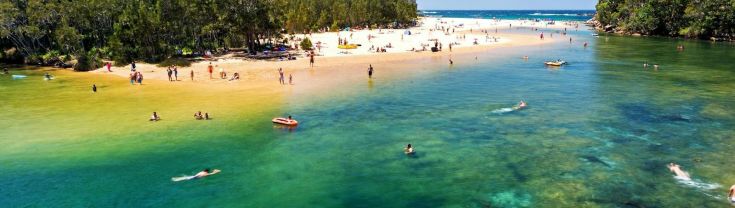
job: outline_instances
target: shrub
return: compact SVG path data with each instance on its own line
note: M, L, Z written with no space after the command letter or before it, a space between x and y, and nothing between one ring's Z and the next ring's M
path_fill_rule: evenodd
M300 44L301 48L304 50L311 50L312 48L312 44L311 40L307 37L305 37Z
M90 51L86 53L82 52L76 56L77 62L73 67L75 71L88 71L93 70L101 66L101 62L94 51Z

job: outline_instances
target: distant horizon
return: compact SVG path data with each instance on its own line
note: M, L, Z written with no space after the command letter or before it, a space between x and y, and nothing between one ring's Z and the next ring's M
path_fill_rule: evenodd
M594 10L598 1L592 0L564 0L548 1L526 0L517 0L510 2L503 0L485 0L481 1L469 0L454 0L450 1L442 0L416 0L418 6L418 10Z

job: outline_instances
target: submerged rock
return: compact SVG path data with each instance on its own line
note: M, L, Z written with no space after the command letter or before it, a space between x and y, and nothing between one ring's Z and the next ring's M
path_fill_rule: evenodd
M513 207L531 207L531 195L527 193L518 193L515 191L508 191L504 192L498 193L490 197L491 207L499 207L503 208L508 207L508 208Z

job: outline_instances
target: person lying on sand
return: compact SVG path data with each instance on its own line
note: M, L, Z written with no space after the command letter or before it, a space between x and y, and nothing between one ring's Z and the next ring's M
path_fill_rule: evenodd
M688 173L680 169L682 168L677 164L673 163L671 163L667 165L667 166L671 172L675 173L677 177L678 177L685 180L691 180L691 179Z

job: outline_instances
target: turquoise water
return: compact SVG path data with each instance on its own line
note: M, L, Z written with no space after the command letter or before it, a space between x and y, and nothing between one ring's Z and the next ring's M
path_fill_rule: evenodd
M433 17L458 18L473 18L490 19L494 18L499 19L509 19L514 20L518 19L545 20L570 21L586 21L592 18L597 11L591 10L424 10L420 12L423 15Z
M121 95L124 99L86 100L78 107L87 110L103 106L138 106L140 112L95 110L90 114L69 105L80 100L67 90L88 88L74 77L56 79L67 81L38 88L33 80L14 82L2 77L0 96L8 98L0 107L12 117L6 116L0 124L9 127L0 138L0 165L0 204L9 207L316 207L721 207L729 204L723 197L735 178L728 153L735 151L733 125L735 121L735 72L732 68L735 57L732 45L650 38L610 37L595 38L580 30L575 45L564 42L512 50L498 50L455 58L455 66L447 66L445 59L425 59L415 65L422 73L387 78L378 70L374 80L354 83L336 89L284 98L281 104L250 112L247 104L231 104L228 115L220 115L210 122L159 122L155 127L129 119L126 124L106 120L168 107L176 109L208 105L198 99L229 99L206 95L196 96L191 101L139 100ZM291 131L273 126L267 120L283 112L291 113L303 124ZM174 183L169 178L194 173L203 167L223 169L221 174L204 179ZM669 162L680 163L697 183L682 184L665 168ZM501 113L495 111L512 106L522 99L531 107L520 111ZM542 60L562 58L571 64L558 68L544 67ZM416 156L405 156L401 149L409 142L418 150ZM79 113L77 117L56 117L57 110ZM660 70L642 68L643 61L661 64ZM43 130L60 124L66 131L50 133ZM682 43L687 49L679 53L674 48ZM580 46L581 40L592 43L586 49ZM525 55L531 56L527 62L519 58ZM120 125L134 130L112 128ZM21 116L34 116L35 122Z

